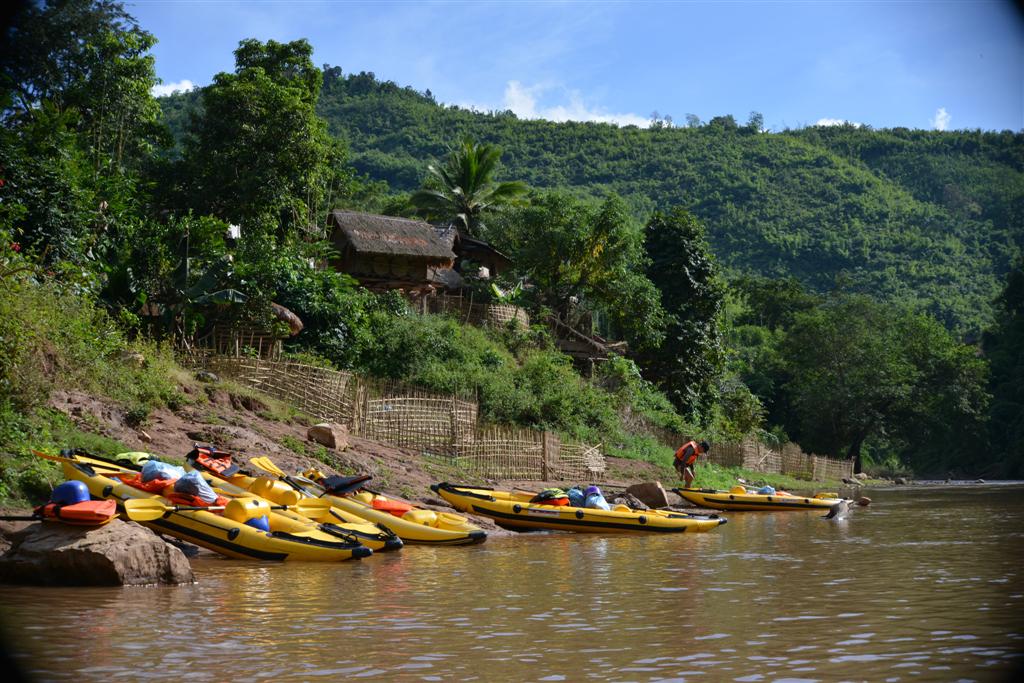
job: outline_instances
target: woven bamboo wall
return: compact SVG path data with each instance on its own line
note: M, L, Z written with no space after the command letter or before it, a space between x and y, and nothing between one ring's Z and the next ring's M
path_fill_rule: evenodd
M509 304L475 303L470 299L459 296L452 296L441 294L428 299L428 309L431 313L451 315L457 317L464 322L479 326L503 326L509 322L514 320L524 327L529 327L529 316L523 308Z
M258 390L280 400L288 402L300 410L320 419L349 424L355 412L355 394L357 377L351 373L332 370L293 362L265 360L258 358L219 356L210 356L205 359L205 366L212 371Z
M196 345L213 354L222 355L239 356L246 350L259 357L269 359L276 359L280 357L282 349L282 342L280 338L267 330L246 325L226 326L215 325L208 334L197 340Z
M488 427L475 431L475 440L459 445L456 454L456 462L466 471L480 477L531 480L542 480L544 467L544 433L533 430L504 427Z
M714 444L708 455L709 461L724 466L737 467L765 473L780 473L806 479L840 479L853 477L853 462L808 454L802 451L797 444L791 442L784 444L776 451L753 439L738 443L724 443ZM690 440L690 438L665 430L653 433L660 442L674 448Z
M291 362L232 356L193 356L203 367L292 404L318 419L333 421L348 425L353 434L397 445L451 456L468 472L482 477L527 480L591 481L603 478L605 463L599 448L575 443L562 443L556 434L512 427L481 427L478 423L478 404L466 397L439 394L394 381L373 379L348 373Z

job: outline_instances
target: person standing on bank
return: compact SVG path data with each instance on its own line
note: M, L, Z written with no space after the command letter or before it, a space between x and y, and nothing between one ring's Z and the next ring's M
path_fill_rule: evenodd
M699 455L707 454L711 446L705 441L698 442L690 441L683 445L676 451L673 465L685 482L685 488L690 488L695 477L694 472L696 462Z

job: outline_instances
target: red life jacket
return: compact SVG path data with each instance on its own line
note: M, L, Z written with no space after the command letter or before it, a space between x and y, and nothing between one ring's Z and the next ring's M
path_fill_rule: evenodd
M691 441L683 445L676 451L675 456L677 460L683 461L683 465L690 466L695 463L699 454L699 445L696 441ZM687 448L692 446L692 452L689 456L685 456L684 453Z

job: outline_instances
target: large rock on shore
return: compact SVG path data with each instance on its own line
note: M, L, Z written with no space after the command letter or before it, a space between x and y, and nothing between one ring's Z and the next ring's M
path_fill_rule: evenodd
M180 549L166 543L150 530L137 524L116 519L100 527L75 526L53 522L37 522L9 536L12 545L6 555L0 559L0 582L38 585L99 586L170 584L194 583L195 579L189 562Z
M311 441L321 444L329 448L342 451L348 448L348 429L345 425L334 423L321 423L310 427L307 431L307 438Z
M654 481L631 485L626 489L626 493L638 499L650 508L663 508L669 505L669 501L665 490L660 482Z

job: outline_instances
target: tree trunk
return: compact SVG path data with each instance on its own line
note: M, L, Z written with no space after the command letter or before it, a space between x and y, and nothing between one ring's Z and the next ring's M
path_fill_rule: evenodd
M861 447L866 436L862 435L855 438L848 451L847 455L847 459L854 459L854 474L859 474L862 470L861 451Z

